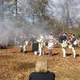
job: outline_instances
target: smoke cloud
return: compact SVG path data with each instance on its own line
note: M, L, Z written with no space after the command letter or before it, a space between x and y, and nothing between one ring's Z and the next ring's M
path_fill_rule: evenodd
M35 36L36 37L40 35L38 34L45 34L49 31L45 29L47 29L47 27L46 23L41 23L31 24L27 22L22 18L18 17L17 18L13 16L5 16L2 18L0 18L0 45L8 45L10 43L15 43L16 41L21 42L25 40L30 39L30 38Z

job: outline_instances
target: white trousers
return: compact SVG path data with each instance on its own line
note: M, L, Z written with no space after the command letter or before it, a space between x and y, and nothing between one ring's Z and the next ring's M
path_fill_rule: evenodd
M66 52L65 48L62 48L63 56L64 57L66 57Z
M70 45L69 47L72 51L74 59L76 56L76 52L74 47ZM62 47L63 57L66 57L66 48Z

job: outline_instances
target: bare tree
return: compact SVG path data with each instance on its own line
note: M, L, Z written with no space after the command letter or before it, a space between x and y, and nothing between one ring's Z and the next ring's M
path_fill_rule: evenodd
M45 16L45 8L48 2L48 0L30 0L29 4L30 4L33 14L34 17L35 15L40 19L44 18Z
M80 13L79 11L80 7L79 8L80 1L78 0L60 0L62 1L56 0L57 1L53 0L49 0L48 3L47 9L47 13L50 17L51 18L55 18L60 21L62 21L62 23L69 27L69 28L73 26L76 22L76 19L77 17ZM78 13L77 14L77 12L78 12Z

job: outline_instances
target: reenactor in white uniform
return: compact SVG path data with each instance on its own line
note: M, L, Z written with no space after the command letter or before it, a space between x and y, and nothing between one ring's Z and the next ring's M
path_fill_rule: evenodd
M54 45L54 41L52 40L54 40L52 32L48 37L48 46L49 54L52 55L52 50Z
M21 46L20 44L21 52L27 53L25 52L27 52L27 48L29 41L27 41L27 40L23 42Z
M39 35L39 38L37 39L38 45L39 43L38 48L39 56L43 55L44 54L43 50L44 44L45 46L44 39L43 35Z

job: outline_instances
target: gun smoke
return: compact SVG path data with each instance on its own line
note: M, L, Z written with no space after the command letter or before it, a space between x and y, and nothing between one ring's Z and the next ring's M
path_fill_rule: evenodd
M32 37L36 37L40 34L44 34L49 31L46 30L47 27L45 23L29 24L31 23L27 22L23 19L19 17L17 18L13 16L5 16L2 18L0 18L0 45L8 45L9 44L16 43L17 40L19 43L25 40L27 40L31 38Z

